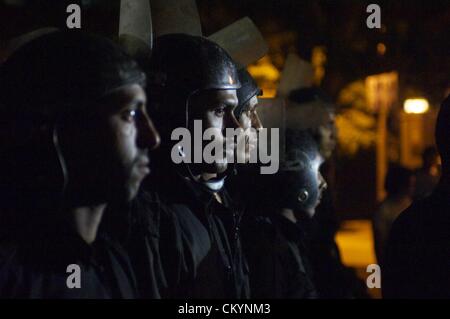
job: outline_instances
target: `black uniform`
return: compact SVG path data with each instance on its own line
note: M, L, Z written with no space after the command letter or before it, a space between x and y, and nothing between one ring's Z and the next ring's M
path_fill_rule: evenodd
M101 224L102 230L107 232L125 248L130 259L131 265L136 278L139 294L139 298L152 299L161 299L161 290L167 288L167 282L164 270L161 261L160 251L161 231L161 224L165 225L163 232L167 241L172 242L176 241L176 235L170 231L175 223L173 215L160 201L157 194L148 192L141 190L133 201L129 205L112 207L106 213Z
M240 214L233 207L225 189L218 192L224 204L218 202L213 192L200 184L179 176L176 180L165 179L165 184L173 187L161 187L160 192L161 199L173 213L166 213L160 227L161 239L161 256L168 284L168 288L164 292L164 297L191 298L249 298L249 292L248 271L246 262L242 253L239 230ZM173 240L174 233L177 238Z
M307 255L308 253L305 244L305 233L299 223L295 223L280 215L273 215L269 218L259 217L245 223L245 241L246 252L249 262L251 290L253 298L285 299L289 298L296 299L316 299L318 296L312 279L313 273Z
M86 244L79 235L63 222L57 222L53 219L43 219L40 223L34 222L33 226L13 237L3 238L0 245L0 298L35 298L39 299L70 298L123 298L127 299L138 297L135 278L128 255L122 246L104 232L100 231L95 242L91 245ZM72 272L67 272L67 267L73 264L80 266L81 288L68 288L67 281Z
M148 76L149 112L155 120L162 138L165 142L153 158L155 174L150 177L148 187L156 191L162 202L169 210L160 221L160 249L161 259L168 286L162 290L162 297L197 298L240 298L248 296L248 282L244 265L237 226L239 213L232 206L223 190L214 193L203 182L196 182L197 176L208 171L187 161L183 148L179 148L179 155L183 158L182 163L175 164L172 154L176 143L171 137L174 129L182 127L190 129L194 120L202 119L205 110L194 105L192 99L195 95L212 90L235 90L241 87L235 65L228 53L215 43L204 38L182 34L172 34L159 37L155 43L151 59L141 61ZM223 122L224 127L237 125L228 115ZM216 179L226 176L228 172L222 172ZM216 195L220 196L222 204L217 200ZM207 181L210 185L219 181Z
M450 298L450 190L439 186L431 196L415 203L398 217L392 228L386 252L386 263L382 270L382 280L383 297L388 298Z
M331 191L325 189L320 205L316 208L316 213L312 219L308 221L306 226L308 235L307 238L307 244L310 252L309 256L314 272L314 280L319 295L321 299L343 299L368 298L365 283L357 277L353 269L347 267L342 263L339 249L335 241L335 236L339 226L334 209L331 196Z
M117 236L104 227L99 228L95 242L89 245L76 232L68 214L73 208L94 206L106 202L110 207L115 197L121 197L121 192L110 191L106 185L99 193L89 194L97 186L88 176L104 163L98 158L109 157L101 148L93 150L95 146L85 143L95 135L94 131L85 136L87 122L99 115L105 119L112 110L98 102L118 89L133 84L144 85L145 77L135 62L116 45L108 40L79 32L58 32L41 36L25 44L12 54L2 66L0 76L1 116L5 121L9 138L1 141L1 149L6 156L1 156L0 191L3 200L0 205L0 296L7 298L135 298L139 296L130 256ZM69 277L77 275L77 265L80 270L81 288L69 288L67 284ZM78 151L85 147L92 151L74 156L69 150L76 146ZM86 170L85 180L76 182L79 169ZM67 273L68 265L75 265L73 274ZM69 144L80 138L80 145ZM77 161L81 166L74 170Z
M249 167L236 177L241 181L233 183L234 192L246 203L245 219L243 233L246 253L249 263L252 296L259 298L295 298L310 299L317 298L312 269L309 262L309 254L306 244L306 232L304 228L307 217L305 211L314 204L319 195L319 187L311 161L318 152L317 146L311 136L304 132L286 131L286 144L284 160L281 164L280 171L272 175L262 175L255 171L255 167ZM282 215L284 209L290 210L297 223ZM239 192L239 183L243 186Z

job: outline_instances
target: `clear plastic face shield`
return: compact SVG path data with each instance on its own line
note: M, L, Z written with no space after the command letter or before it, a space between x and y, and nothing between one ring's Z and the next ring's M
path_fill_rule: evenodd
M181 33L197 36L202 36L202 32L200 18L196 2L195 0L145 0L150 3L152 14L152 20L153 30L155 38L166 34Z
M151 9L149 0L121 0L120 7L119 30L119 43L125 50L129 54L134 57L140 57L149 55L153 44L153 33Z

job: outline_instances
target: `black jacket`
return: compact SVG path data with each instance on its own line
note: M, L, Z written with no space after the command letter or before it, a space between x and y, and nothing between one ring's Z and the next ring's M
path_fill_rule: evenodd
M95 242L91 245L86 244L81 238L62 223L54 224L49 219L46 225L34 225L29 231L13 238L3 238L0 244L0 298L35 298L39 299L56 298L87 298L92 299L115 298L136 298L138 294L135 277L133 272L128 254L120 244L105 233L100 231ZM68 266L74 264L80 266L81 288L68 288L67 281L72 272L67 272Z
M413 203L411 207L401 214L394 223L387 246L385 264L382 269L382 290L384 298L450 298L450 190L439 186L430 197Z
M305 234L298 223L295 223L282 216L275 215L268 217L258 217L246 219L244 226L246 252L249 264L252 296L256 298L275 299L316 299L318 296L313 281L313 273L307 255L307 250L305 244Z
M160 248L161 258L167 282L167 286L162 293L165 298L248 298L250 294L249 290L248 269L242 250L239 230L240 214L233 205L226 191L222 189L218 193L222 200L222 204L218 202L214 194L202 185L180 176L173 176L174 179L166 178L163 185L156 182L161 200L169 211L164 216L160 225Z
M176 235L172 230L175 219L171 211L166 208L161 202L157 194L151 193L141 190L130 205L112 207L105 213L101 229L105 231L124 247L129 257L130 261L137 283L137 287L139 294L139 298L150 299L161 299L161 291L167 288L167 281L164 269L161 260L160 248L161 244L161 236L168 242L176 242ZM161 228L163 228L163 235L161 235Z
M368 298L367 289L365 282L359 279L353 269L347 267L342 263L339 249L335 241L335 236L339 227L339 225L336 214L334 210L331 191L328 188L324 193L321 201L312 219L306 221L307 237L307 243L310 261L314 271L314 281L319 295L321 299L355 299Z

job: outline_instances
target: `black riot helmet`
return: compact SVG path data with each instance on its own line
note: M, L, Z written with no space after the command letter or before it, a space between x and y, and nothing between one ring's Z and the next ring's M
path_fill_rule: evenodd
M308 131L304 130L295 130L287 129L285 133L285 147L278 172L271 175L264 175L253 173L251 176L253 191L248 202L252 210L265 215L270 215L283 209L292 209L297 218L311 218L315 208L319 203L321 192L327 186L319 173L319 169L323 159L320 154L318 147L314 139Z
M321 177L319 170L323 160L321 156L317 145L314 139L308 131L287 129L285 134L286 144L284 157L279 172L272 177L273 181L272 189L276 194L278 208L288 208L301 215L315 209L320 199L321 190L325 185Z
M176 127L186 127L188 122L189 100L195 93L205 90L224 89L237 89L241 87L234 63L226 51L217 44L203 37L184 34L167 34L156 39L150 61L143 64L148 76L149 86L150 107L152 107L152 114L162 123L172 127L168 129Z
M145 74L138 68L137 63L128 56L119 46L104 38L75 31L56 31L42 36L30 41L18 49L2 66L1 85L0 89L2 101L18 112L44 114L48 117L70 113L82 110L86 111L98 99L121 87L134 83L145 84Z
M241 84L241 88L237 90L238 104L234 111L235 117L239 118L244 110L245 105L249 102L252 97L262 95L262 91L257 85L253 78L245 68L243 68L238 71L239 80Z
M1 140L2 154L1 158L2 186L15 193L54 197L55 193L63 193L68 177L64 158L60 148L58 130L67 123L75 123L82 122L83 117L93 112L99 100L113 91L130 84L145 84L145 74L140 70L135 62L116 45L107 39L75 31L57 31L39 37L25 44L16 50L1 67L0 76L0 101L2 105L0 117L5 123L2 129L9 138Z

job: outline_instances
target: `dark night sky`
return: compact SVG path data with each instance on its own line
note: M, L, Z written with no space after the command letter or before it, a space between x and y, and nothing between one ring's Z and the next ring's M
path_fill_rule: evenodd
M202 13L206 11L215 12L214 8L221 8L223 19L218 19L215 14L203 14L203 26L205 33L212 32L245 15L250 16L265 34L280 30L293 30L298 32L297 50L303 58L309 59L312 46L323 45L327 47L328 53L327 77L324 85L335 94L345 83L367 75L396 69L400 71L402 84L421 90L433 100L440 101L445 88L450 85L448 73L450 69L450 1L386 1L333 1L329 0L315 1L294 1L282 0L260 1L254 0L240 1L200 0L198 3ZM366 8L369 3L377 3L381 7L383 31L368 29L365 23L367 17ZM381 57L376 54L376 45L380 42L385 43L388 49L386 55Z
M312 46L323 45L327 47L328 57L324 87L334 96L347 83L370 74L393 70L400 71L402 87L410 87L421 91L435 103L441 99L445 88L449 86L448 73L450 69L450 0L412 1L398 0L358 1L344 0L340 1L324 0L310 1L288 0L198 0L204 34L208 35L247 15L252 19L265 35L272 35L284 31L296 31L298 35L297 50L303 58L309 59ZM65 6L69 3L84 3L82 20L84 29L107 35L115 34L118 27L119 0L98 0L87 6L88 1L72 1L28 0L25 7L6 7L0 4L0 49L4 48L6 41L12 37L41 26L55 25L64 26L66 17ZM367 17L366 8L369 3L376 3L381 6L383 31L367 29L365 23ZM376 46L379 41L385 43L388 49L384 56L377 56Z

